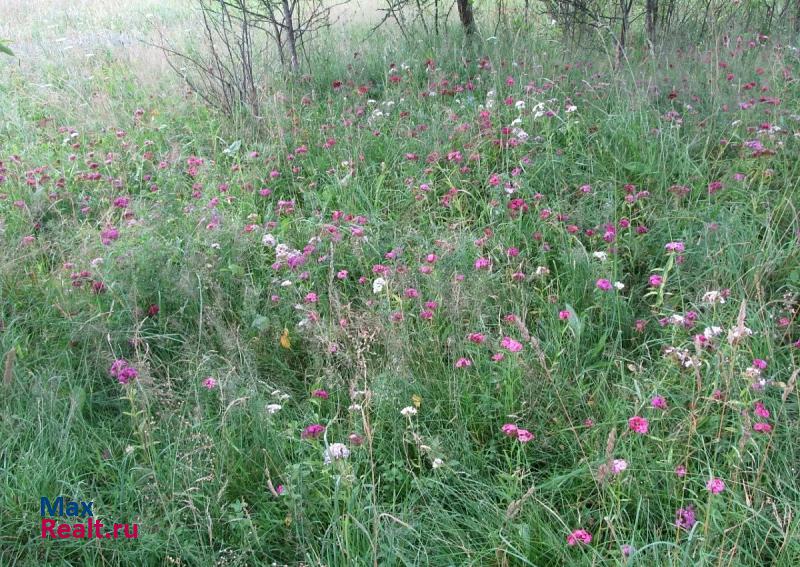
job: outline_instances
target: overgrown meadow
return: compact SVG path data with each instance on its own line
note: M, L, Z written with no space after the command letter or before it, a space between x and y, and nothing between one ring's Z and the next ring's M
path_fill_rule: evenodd
M793 41L742 30L701 45L674 45L655 58L633 49L621 70L604 53L569 50L544 36L463 43L463 38L407 46L389 30L334 39L314 57L313 73L292 80L274 76L265 116L228 118L208 108L170 73L156 51L124 35L163 17L179 32L185 16L153 3L154 14L80 15L37 27L0 62L0 418L0 565L19 565L643 565L790 566L800 564L798 377L800 370L800 61ZM139 539L42 540L39 498L60 496L93 502L99 520L139 524Z

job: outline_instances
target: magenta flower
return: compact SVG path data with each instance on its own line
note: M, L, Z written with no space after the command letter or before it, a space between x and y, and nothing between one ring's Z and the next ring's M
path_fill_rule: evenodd
M712 478L707 482L706 486L709 491L714 495L719 494L725 490L725 484L723 480L718 478Z
M767 367L767 363L765 360L761 359L754 359L752 363L752 366L760 370L765 370Z
M488 269L491 267L491 263L490 259L486 258L478 258L475 262L474 267L478 270L484 269Z
M217 380L212 377L208 377L203 380L202 385L206 388L210 390L217 386Z
M755 402L754 407L754 413L758 416L762 418L770 418L770 411L766 408L762 402Z
M559 319L562 320L568 320L570 316L570 312L567 310L560 310L558 314Z
M521 443L526 443L532 440L534 436L531 432L525 429L517 429L517 438Z
M670 242L665 245L665 249L670 252L684 252L685 248L684 242L676 241L674 242Z
M596 287L601 290L604 291L609 291L611 290L613 286L610 280L603 278L596 280Z
M486 336L484 334L477 332L473 332L475 333L470 333L468 336L468 340L476 344L482 344L486 341Z
M696 522L694 510L692 506L688 506L685 508L679 508L676 512L675 524L677 527L688 531L693 527Z
M500 346L511 352L520 352L524 346L519 342L510 337L506 336L501 341Z
M772 427L769 423L763 422L757 422L753 424L753 430L757 432L767 434L772 431Z
M654 396L651 400L651 406L654 408L663 410L667 409L667 403L665 399L661 396Z
M134 367L130 366L126 360L122 359L117 359L112 364L109 370L109 374L114 377L122 384L127 384L132 380L138 378L138 372Z
M592 540L591 534L586 531L587 530L579 529L574 531L567 536L567 544L570 546L574 546L580 544L589 544Z
M683 465L678 465L675 469L675 473L679 478L683 478L687 474L687 470L685 466Z
M512 437L517 437L518 428L515 424L507 423L502 426L501 431L506 435Z
M646 434L648 431L649 423L647 419L639 416L632 416L628 421L630 429L639 434Z
M325 430L325 426L318 424L311 424L306 427L301 434L301 438L306 439L311 439L319 437Z
M329 394L326 390L322 389L317 389L312 393L312 397L314 397L326 400L329 398Z
M467 359L468 358L461 357L456 361L455 366L457 368L463 368L471 366L472 364L471 360Z
M653 274L655 275L650 275L648 281L650 286L655 287L660 287L663 283L663 277L659 275Z

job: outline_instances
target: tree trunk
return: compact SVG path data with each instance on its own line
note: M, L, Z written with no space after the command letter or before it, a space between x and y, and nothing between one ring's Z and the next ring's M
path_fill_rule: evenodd
M283 14L283 23L287 33L287 41L289 49L291 71L296 74L299 70L299 62L297 53L296 36L293 18L293 11L289 4L289 0L282 0Z
M794 30L796 33L800 33L800 0L796 0L796 9L794 21Z
M651 50L655 51L656 39L656 30L658 14L658 0L646 0L646 28Z
M472 35L475 31L475 24L472 6L472 0L456 0L460 19L467 35Z
M619 3L622 14L620 32L616 57L616 64L617 68L620 68L625 55L626 40L629 23L629 15L633 0L619 0Z

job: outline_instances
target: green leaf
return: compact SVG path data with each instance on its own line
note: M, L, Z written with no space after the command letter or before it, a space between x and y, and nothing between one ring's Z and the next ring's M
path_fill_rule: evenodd
M6 54L10 56L14 56L14 52L7 46L1 41L0 42L0 52Z

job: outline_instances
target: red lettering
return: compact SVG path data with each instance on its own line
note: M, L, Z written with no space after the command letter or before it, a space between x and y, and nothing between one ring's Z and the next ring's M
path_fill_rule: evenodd
M68 524L62 524L58 526L57 532L59 538L64 539L71 537L71 526Z
M53 529L57 522L51 518L42 518L41 533L41 537L45 539L49 536L47 536L48 532L51 538L55 538L57 537Z
M138 524L133 524L132 533L133 534L128 534L128 524L124 524L124 533L126 538L130 539L134 539L138 538Z
M118 530L123 527L123 524L119 524L115 523L114 526L113 531L113 535L114 539L117 539L118 535Z

